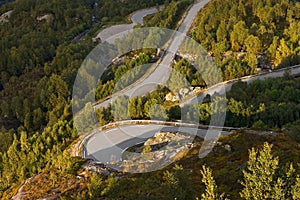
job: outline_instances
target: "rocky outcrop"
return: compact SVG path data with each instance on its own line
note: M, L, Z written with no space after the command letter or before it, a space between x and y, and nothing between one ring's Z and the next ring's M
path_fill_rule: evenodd
M4 13L0 16L0 24L3 23L8 22L11 15L13 11L14 10L9 10L11 11L8 11Z
M179 97L178 96L173 94L173 92L172 94L171 92L167 94L165 98L167 100L165 101L170 101L174 102L179 100Z
M143 168L148 169L153 167L154 169L157 163L170 163L181 158L179 157L190 150L189 149L193 147L191 140L192 140L191 135L177 132L157 132L153 138L149 138L144 144L142 148L138 148L140 152L135 152L132 154L127 156L126 159L119 163L119 166L122 166L125 170L125 171L132 167L130 170L135 168L139 168L138 172L142 172Z
M168 93L165 97L166 101L173 101L171 102L180 101L182 99L183 99L189 96L190 95L194 95L200 92L203 88L199 87L185 87L187 88L182 88L180 89L176 92L172 92Z
M153 138L149 138L144 144L145 146L149 145L152 146L157 145L163 143L173 143L189 139L192 137L190 135L173 132L158 132L158 134L157 132Z
M227 143L224 147L226 151L231 152L232 150L231 146L228 144Z
M49 23L50 22L53 20L53 15L51 14L47 14L42 16L37 17L38 22L39 21L43 21L44 20Z
M24 191L24 187L29 184L30 184L31 181L34 177L27 179L22 187L20 187L17 194L10 199L13 200L18 200L22 199L26 196L26 192Z
M117 176L122 176L123 174L116 170L107 166L103 163L90 160L85 164L82 167L86 170L80 174L79 175L79 176L84 177L87 172L92 173L96 173L102 176L104 176L106 177L113 173Z

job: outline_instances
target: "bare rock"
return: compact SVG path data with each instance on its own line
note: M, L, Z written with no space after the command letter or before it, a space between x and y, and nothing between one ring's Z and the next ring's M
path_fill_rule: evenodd
M233 151L232 150L231 146L228 144L227 143L224 147L226 151L227 150L229 152Z

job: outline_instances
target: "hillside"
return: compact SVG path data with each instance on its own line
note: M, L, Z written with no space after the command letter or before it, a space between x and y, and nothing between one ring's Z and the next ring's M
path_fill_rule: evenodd
M199 159L198 153L204 139L198 138L183 151L179 151L174 156L177 161L160 170L146 173L129 174L80 157L72 157L71 153L83 137L78 135L73 118L72 107L75 101L72 97L74 81L82 62L88 54L100 42L92 40L99 31L116 24L127 23L130 13L140 9L164 5L164 9L145 18L144 27L151 26L177 29L194 1L188 0L61 0L20 0L16 1L0 1L0 35L0 199L41 199L179 199L225 199L220 194L229 199L255 199L246 195L258 195L258 199L300 199L300 78L292 76L287 71L283 77L255 81L250 84L243 82L236 82L223 99L216 93L205 97L203 103L194 105L187 113L187 121L196 121L203 125L208 125L218 103L225 103L228 107L221 107L218 111L226 114L225 126L233 127L234 131L228 136L221 137L207 157ZM202 45L212 57L225 81L253 74L268 72L300 63L300 2L295 0L236 0L212 0L197 14L189 33L191 37ZM140 119L150 120L157 119L181 123L181 110L179 97L173 101L165 97L172 95L171 87L180 85L180 80L173 82L169 82L164 86L159 86L145 95L132 98L122 96L113 104L95 110L100 126L112 123L127 117L131 120ZM100 101L113 94L116 83L130 70L147 63L156 64L164 55L164 49L139 49L130 52L111 65L98 81L95 99ZM177 71L190 82L192 87L186 92L207 90L207 84L192 62L176 55L170 67ZM155 151L170 141L159 138L162 142L154 145L136 146L130 148L142 154ZM264 169L271 172L266 181L258 178ZM127 85L132 84L141 77L138 70L133 79L125 81ZM251 176L251 168L258 171L258 176ZM251 186L251 181L260 183L260 187ZM273 158L266 152L271 145ZM173 146L180 145L180 141L174 139ZM253 147L260 152L256 154L249 150ZM192 109L200 111L196 117ZM258 160L258 154L266 157ZM127 168L132 167L128 161L123 161L128 164ZM262 198L259 193L267 195Z
M176 162L169 166L159 171L142 174L109 175L108 177L101 173L97 175L86 172L84 174L82 168L76 173L81 175L79 180L73 172L67 175L58 169L43 171L27 183L23 192L27 192L24 199L33 199L55 195L59 195L61 199L175 199L195 199L204 192L205 186L201 181L202 177L200 171L203 165L205 165L211 168L218 187L218 191L224 192L229 199L241 199L239 193L243 188L240 183L243 179L242 170L246 170L246 164L249 154L248 149L252 148L261 149L264 142L268 142L272 144L272 154L279 157L279 171L289 167L291 162L299 175L300 170L299 161L300 152L299 147L299 141L295 141L288 133L280 133L278 137L263 135L259 132L242 131L232 133L232 135L220 138L219 142L211 153L203 159L199 159L198 152L203 140L198 140L194 142L194 146ZM51 179L44 179L52 174L62 178ZM66 184L71 182L71 185Z
M192 32L192 37L203 45L207 51L211 52L217 65L223 72L224 79L230 79L256 73L258 69L274 69L294 65L300 63L299 50L299 28L300 26L299 21L300 17L299 13L300 5L298 1L273 0L269 1L251 0L243 0L233 1L227 0L223 1L219 0L213 0L198 16L195 22Z

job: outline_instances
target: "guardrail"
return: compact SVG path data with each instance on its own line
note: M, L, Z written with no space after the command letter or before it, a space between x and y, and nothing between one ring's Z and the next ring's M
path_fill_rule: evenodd
M162 125L177 126L181 126L194 127L200 129L208 129L206 128L220 129L228 131L234 130L238 130L241 128L227 127L220 127L204 125L198 125L186 123L176 122L157 121L147 120L127 120L123 121L120 121L108 124L93 130L87 133L80 141L78 145L77 150L78 152L76 153L78 156L80 151L82 154L82 149L85 144L86 141L92 136L98 132L112 128L119 126L125 125L136 124L155 124ZM295 65L293 66L292 66L276 70L274 70L271 72L266 72L258 74L243 77L234 79L227 81L221 82L203 91L201 91L201 93L208 90L219 86L248 79L260 76L263 76L274 73L283 72L287 70L299 68L300 66L300 65ZM292 76L297 76L300 72L295 74L289 74Z
M138 124L157 124L161 125L180 126L196 126L195 124L191 124L174 122L163 122L159 121L143 120L124 120L126 121L121 121L108 124L98 128L88 133L81 140L78 146L78 152L82 152L81 151L85 141L90 137L97 132L123 125ZM289 67L278 69L271 72L264 72L259 74L251 75L226 81L218 83L212 86L211 87L201 91L200 93L202 93L209 90L217 87L223 85L236 82L254 78L260 76L264 76L270 74L281 72L284 72L291 69L295 69L300 67L300 65L295 65ZM211 128L226 130L237 130L240 128L228 127L212 127L205 125L198 125L198 128L202 129ZM198 95L200 94L198 92L197 94L192 96L192 97L185 99L185 102L193 98ZM295 74L289 74L292 76L297 76L300 72ZM79 155L78 153L76 154Z
M284 72L289 70L293 70L298 68L300 67L300 63L299 65L297 65L270 71L272 72L262 72L257 74L251 75L246 76L229 80L217 83L218 84L213 85L208 88L203 89L198 92L191 95L189 95L182 99L182 100L179 105L183 105L190 100L196 97L200 94L210 90L213 89L217 88L217 87L229 84L238 82L239 81L248 81L249 79L253 79L257 77L261 77L276 73ZM295 77L299 75L300 73L300 72L293 74L293 71L290 71L291 74L290 75Z
M100 132L105 130L110 129L121 126L128 125L146 125L151 124L168 126L181 127L185 127L201 129L213 129L217 130L224 131L240 130L240 128L230 127L223 127L213 126L198 124L187 123L179 122L157 121L159 120L123 120L125 121L121 121L110 123L108 124L97 128L91 131L86 133L86 135L82 138L77 146L77 150L76 155L84 157L83 152L83 148L86 143L91 137Z

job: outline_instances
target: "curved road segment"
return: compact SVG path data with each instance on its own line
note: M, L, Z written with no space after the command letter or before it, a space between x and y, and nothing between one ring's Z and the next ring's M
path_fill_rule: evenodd
M173 61L175 54L178 50L182 43L184 39L184 37L188 32L194 20L200 9L204 7L210 0L205 0L201 1L197 1L188 11L178 29L181 34L175 34L171 41L167 51L162 60L153 72L144 80L139 84L129 89L122 90L122 94L131 97L138 96L142 96L148 93L153 91L158 84L162 84L169 79L170 71L171 71L170 67ZM114 102L118 95L117 95L100 103L96 103L93 108L106 107L111 103Z
M154 134L160 131L168 131L172 132L177 131L189 133L193 135L197 135L202 138L206 136L207 129L202 129L187 127L180 127L168 126L153 124L149 124L147 125L127 125L121 126L111 129L100 131L88 138L83 148L82 157L91 158L97 161L104 162L118 161L121 160L123 151L129 147L141 142L143 142L148 138L154 136ZM170 70L170 65L172 62L174 57L174 53L171 53L177 51L182 42L183 38L175 36L172 40L168 48L170 50L164 57L162 61L153 73L148 76L140 85L149 85L149 87L142 90L137 94L133 95L143 95L153 90L155 85L152 87L151 83L161 83L168 78ZM240 80L246 82L250 82L259 79L265 79L269 77L283 77L287 69L283 69L271 73L255 75L220 83L208 89L203 93L187 101L180 106L193 103L199 98L203 98L207 94L212 94L220 91L220 88L226 86L226 90L230 90L232 84ZM199 10L211 0L197 1L189 10L178 30L180 32L186 34L194 20ZM138 90L140 86L136 86L132 88L124 91L123 95L132 96L134 92ZM289 67L290 75L296 75L300 74L300 70L299 66ZM102 106L102 107L106 107L110 102L114 101L114 97L96 105L95 108ZM223 131L219 131L222 136L230 133Z
M226 91L226 92L230 90L233 84L239 81L250 83L256 80L264 80L270 78L274 78L283 77L287 73L291 76L298 76L300 73L300 65L294 65L296 66L292 66L285 68L281 69L271 72L253 75L235 79L219 83L209 88L203 92L202 92L198 95L180 104L180 107L183 107L185 105L198 103L203 101L203 99L207 94L212 95L215 93L219 93L219 94ZM224 89L225 86L225 91Z
M138 125L133 124L131 125L125 125L102 131L100 131L94 135L89 138L87 142L84 146L82 154L84 158L90 158L104 163L108 162L119 161L122 159L122 154L127 148L139 143L144 142L149 138L154 136L158 132L177 132L177 131L190 134L191 136L191 142L196 135L202 138L206 136L207 129L199 129L197 128L180 126L180 127L161 125L156 124ZM230 133L225 131L220 131L220 135L227 135Z
M155 7L152 8L144 9L136 11L137 12L132 13L130 18L132 22L131 24L120 24L109 27L99 32L96 38L100 38L102 42L106 40L113 35L119 34L119 33L133 29L135 25L139 24L143 25L143 18L148 15L158 12L157 8L153 8ZM162 6L161 6L160 9L164 7Z
M150 137L154 136L154 134L160 131L165 131L165 130L173 132L180 129L180 131L200 136L201 137L205 137L207 130L194 128L166 126L149 124L151 125L127 125L104 131L101 131L89 138L83 149L83 157L91 158L98 161L104 162L117 161L121 160L122 152L127 148L145 140ZM181 45L184 39L181 35L186 35L200 9L204 7L210 0L203 0L201 1L196 1L188 11L178 29L181 34L177 34L172 38L167 52L158 66L141 84L127 90L123 90L123 95L126 95L130 97L134 95L144 95L149 92L153 91L157 83L163 83L168 79L170 72L170 67L173 61L175 54ZM117 97L112 97L112 98L95 105L94 108L101 107L105 107L110 103L114 101ZM142 84L145 88L138 90ZM133 14L132 18L134 18Z
M203 128L203 129L189 127L185 127L184 124L178 124L182 126L175 126L167 125L169 126L155 124L141 125L131 124L133 125L127 125L119 126L114 128L101 131L98 132L88 139L84 145L82 156L86 158L90 158L100 162L120 161L122 158L122 154L127 148L144 141L148 138L153 137L156 133L161 131L176 132L178 131L191 134L193 136L197 136L202 138L206 137L207 129ZM238 81L241 81L249 83L256 80L264 80L268 78L273 78L282 77L288 72L290 76L298 76L300 73L300 65L296 65L269 73L250 76L245 77L224 82L211 87L204 92L181 105L182 107L186 104L197 103L199 98L204 98L206 94L212 94L220 91L219 88L225 86L227 91L230 90L231 86ZM220 135L227 135L231 133L227 131L220 131L221 127L216 127L216 131L218 131ZM227 129L237 129L232 127L224 127Z

